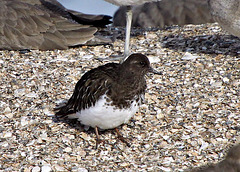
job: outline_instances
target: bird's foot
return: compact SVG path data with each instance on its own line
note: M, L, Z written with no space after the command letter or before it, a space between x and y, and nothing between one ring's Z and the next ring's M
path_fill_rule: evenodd
M96 141L96 149L97 149L99 144L101 143L105 143L105 140L101 140L99 134L97 125L95 128L96 138L97 136Z
M104 140L97 138L96 141L96 149L97 149L99 144L101 143L105 143L105 140Z
M120 140L124 143L129 147L131 146L129 142L128 142L126 138L123 137L117 128L115 128L115 130L117 133L117 135L119 139Z

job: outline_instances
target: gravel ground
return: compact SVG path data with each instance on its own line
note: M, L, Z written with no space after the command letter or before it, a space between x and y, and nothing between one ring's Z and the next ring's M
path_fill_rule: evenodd
M223 32L217 24L208 24L204 25L189 25L182 27L170 27L164 30L147 31L136 34L138 30L133 31L135 36L131 39L132 51L142 53L148 56L154 68L163 72L163 75L147 75L148 88L146 94L146 101L129 123L122 126L121 133L130 140L131 148L127 146L116 138L116 134L110 130L101 132L101 138L106 140L106 144L100 144L96 151L95 146L95 134L92 129L85 131L83 126L74 120L59 120L55 118L52 109L60 102L70 97L77 81L87 70L109 62L109 55L117 55L123 52L124 41L117 39L113 46L108 45L102 46L85 46L62 51L40 51L36 50L23 54L16 51L0 51L0 146L0 171L7 171L68 171L160 171L182 171L209 163L214 163L223 159L228 149L240 141L240 61L238 47L240 47L240 40Z

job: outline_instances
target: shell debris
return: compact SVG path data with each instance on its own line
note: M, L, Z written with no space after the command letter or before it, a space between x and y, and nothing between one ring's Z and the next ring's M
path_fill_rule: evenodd
M92 130L87 131L75 120L57 120L54 116L53 109L57 103L69 98L78 79L88 70L111 61L107 56L112 55L119 55L123 51L124 39L117 39L113 46L108 45L100 46L85 46L66 50L44 51L33 50L24 54L17 51L0 51L0 112L0 140L0 170L11 171L60 171L112 171L116 170L131 171L182 171L209 163L215 163L223 159L228 148L240 141L240 98L240 63L238 47L240 40L223 33L217 24L206 24L204 25L190 25L182 27L173 26L163 30L154 29L146 31L139 29L132 29L133 36L131 40L132 52L142 53L150 57L153 62L152 66L163 73L163 75L147 75L148 89L146 95L145 103L131 121L120 129L121 133L130 140L131 147L127 147L117 139L115 135L110 131L101 132L101 138L106 140L106 144L100 144L99 148L95 151L95 142L96 136ZM118 32L122 32L125 28L119 28Z

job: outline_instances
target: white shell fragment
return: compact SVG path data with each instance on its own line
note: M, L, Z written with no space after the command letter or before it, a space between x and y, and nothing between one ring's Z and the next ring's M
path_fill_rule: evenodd
M184 60L194 60L198 58L200 58L196 55L194 55L188 52L186 52L182 58Z

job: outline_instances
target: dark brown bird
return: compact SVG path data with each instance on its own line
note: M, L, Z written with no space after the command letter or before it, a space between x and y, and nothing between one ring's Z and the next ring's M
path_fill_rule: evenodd
M10 50L33 49L47 50L58 49L66 49L71 46L74 46L84 44L95 37L94 34L98 31L98 27L103 27L110 23L111 16L99 15L88 15L67 9L63 6L56 0L0 0L0 50Z
M150 63L147 57L141 54L132 54L121 64L113 63L109 63L89 71L83 75L76 85L72 96L65 105L56 109L56 117L62 117L67 116L70 118L76 118L83 124L95 128L97 139L97 144L99 141L98 128L103 129L111 129L115 128L121 140L125 142L116 127L128 122L138 109L139 105L143 102L146 86L145 75L149 72L159 74L150 67Z

